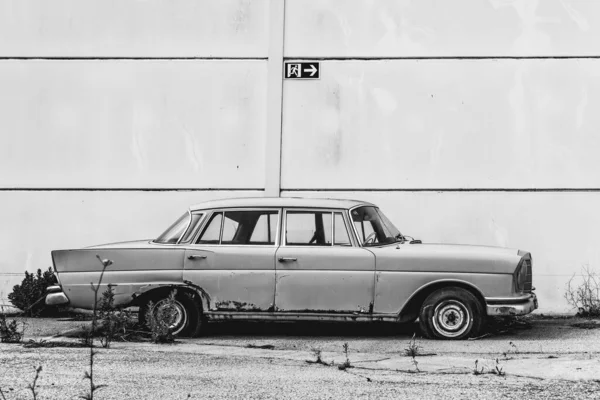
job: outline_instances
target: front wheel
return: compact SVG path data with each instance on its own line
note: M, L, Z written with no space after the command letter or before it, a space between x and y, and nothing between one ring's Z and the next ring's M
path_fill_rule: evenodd
M458 340L478 335L484 325L485 313L481 303L470 291L456 287L450 287L437 290L427 297L421 308L419 317L421 330L424 335L429 338L452 340Z
M138 319L141 325L146 326L149 312L156 318L160 320L167 325L173 336L178 336L182 337L189 336L193 337L199 335L203 326L202 308L200 303L195 296L189 293L185 292L180 293L176 292L172 297L168 294L164 294L153 298L151 302L144 303L139 309Z

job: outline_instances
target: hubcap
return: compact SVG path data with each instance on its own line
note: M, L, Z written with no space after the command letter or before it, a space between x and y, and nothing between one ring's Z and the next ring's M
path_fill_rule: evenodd
M157 319L164 322L174 335L180 332L185 327L187 320L187 314L185 309L181 303L177 300L171 301L164 299L156 303L154 312Z
M433 319L433 325L437 332L446 337L457 337L463 334L469 327L471 320L471 316L467 307L461 302L454 300L447 300L440 303L435 309Z

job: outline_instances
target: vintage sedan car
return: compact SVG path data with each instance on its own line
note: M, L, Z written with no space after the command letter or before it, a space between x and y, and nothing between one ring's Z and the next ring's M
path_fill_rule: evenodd
M139 306L141 321L147 314L150 301L155 313L169 311L171 328L175 334L189 336L199 335L206 321L226 319L301 321L305 320L336 321L381 321L410 322L418 319L423 335L429 338L462 339L479 334L488 316L508 316L528 314L538 307L532 284L532 260L529 252L513 249L478 246L427 244L403 235L375 204L354 200L292 198L247 198L211 201L192 206L157 239L108 244L81 249L52 251L52 259L60 284L49 289L46 304L69 304L74 307L93 309L94 297L89 283L98 281L103 265L98 259L113 262L105 271L102 286L111 285L115 293L115 304L121 306ZM175 302L165 300L176 289Z

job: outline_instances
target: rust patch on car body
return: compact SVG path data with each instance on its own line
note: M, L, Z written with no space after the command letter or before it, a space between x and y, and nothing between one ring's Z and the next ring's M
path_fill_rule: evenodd
M495 309L498 315L518 315L517 311L512 307L495 307Z
M215 303L215 309L221 311L262 311L260 308L253 304L237 301L229 300L227 301L219 301Z

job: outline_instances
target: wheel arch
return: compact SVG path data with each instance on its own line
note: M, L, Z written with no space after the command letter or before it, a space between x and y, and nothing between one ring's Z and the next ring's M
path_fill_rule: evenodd
M405 302L400 311L398 316L399 322L406 322L416 320L420 312L421 306L429 295L442 288L455 287L465 289L473 294L481 304L484 310L486 309L486 305L485 298L480 290L473 284L463 280L455 279L444 279L430 282L422 286L413 293L409 299Z
M206 292L201 288L189 282L184 282L182 283L157 283L144 286L132 294L132 300L130 305L135 306L141 306L151 300L155 301L158 299L168 296L171 291L176 290L181 293L188 293L192 296L198 299L202 307L202 311L209 309L210 299Z

